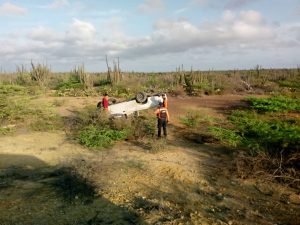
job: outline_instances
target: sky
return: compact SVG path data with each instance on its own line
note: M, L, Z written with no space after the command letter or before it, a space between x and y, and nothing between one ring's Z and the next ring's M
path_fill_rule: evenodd
M205 70L250 69L258 65L264 68L294 68L300 65L300 0L112 0L108 1L100 0L88 0L82 1L74 0L15 0L7 1L0 0L0 71L14 71L17 65L25 65L29 68L30 62L48 64L53 71L60 72L68 71L84 63L86 70L93 72L107 70L105 59L107 55L110 66L119 58L121 70L126 71L160 72L173 71L182 64L185 70Z

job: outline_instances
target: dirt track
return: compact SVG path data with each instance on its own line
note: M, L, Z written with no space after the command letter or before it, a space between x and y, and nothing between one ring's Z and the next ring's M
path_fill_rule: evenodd
M196 109L206 114L222 117L224 110L234 107L243 106L242 96L208 96L193 98L189 97L183 98L169 98L171 119L170 136L166 143L166 148L158 152L151 152L143 142L125 142L119 143L111 149L100 151L94 151L88 150L67 139L64 133L33 132L0 138L0 224L185 224L296 224L300 219L299 205L287 202L282 198L292 192L287 188L258 183L254 180L242 180L232 176L233 165L231 152L217 145L203 145L192 143L180 138L178 117L189 110ZM73 110L77 110L86 105L96 103L98 99L76 98L60 98L64 103L58 107L58 111L63 116L71 115ZM92 194L85 191L91 189ZM52 97L47 101L54 101Z

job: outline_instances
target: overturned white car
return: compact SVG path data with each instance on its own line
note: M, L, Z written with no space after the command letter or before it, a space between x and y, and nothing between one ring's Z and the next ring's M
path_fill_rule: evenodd
M162 94L158 93L159 94L153 94L149 95L145 94L147 93L139 92L133 100L131 100L114 104L110 105L109 108L109 112L112 116L117 117L126 117L134 113L138 113L139 111L148 109L156 107L159 105L159 102L163 102Z

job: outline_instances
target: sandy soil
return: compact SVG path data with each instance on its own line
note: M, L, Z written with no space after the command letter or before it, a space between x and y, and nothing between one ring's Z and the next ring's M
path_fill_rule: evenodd
M297 199L299 195L289 188L254 180L241 180L234 176L234 166L232 162L232 152L217 145L192 143L180 137L178 118L189 110L196 109L210 115L222 117L227 108L244 106L241 96L224 96L184 97L169 98L171 121L168 140L159 140L164 148L157 152L151 151L146 142L122 142L109 149L98 151L86 149L71 140L62 132L32 132L0 137L0 224L300 224L300 205L296 201L291 201L290 195ZM98 98L56 98L52 97L35 100L42 101L56 102L58 111L63 116L67 116L87 105L96 105Z

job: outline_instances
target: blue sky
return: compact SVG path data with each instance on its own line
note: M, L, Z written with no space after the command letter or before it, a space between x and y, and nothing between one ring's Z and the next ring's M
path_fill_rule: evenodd
M183 64L186 69L190 68L204 70L213 69L217 70L228 69L248 69L260 65L265 68L296 67L300 65L300 0L126 0L114 0L106 1L88 0L84 1L60 0L5 1L0 0L0 65L3 70L12 71L20 64L28 65L31 61L49 64L54 71L70 71L73 67L84 63L88 71L106 71L105 54L111 62L119 56L121 69L129 71L171 71Z

